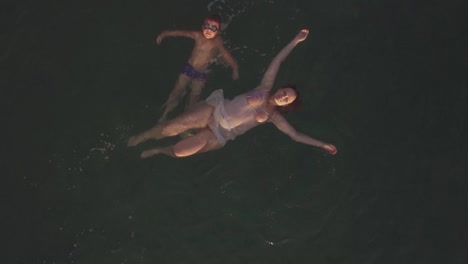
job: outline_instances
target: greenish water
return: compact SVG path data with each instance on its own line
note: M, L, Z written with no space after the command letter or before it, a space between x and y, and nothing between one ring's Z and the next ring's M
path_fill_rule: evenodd
M376 1L178 1L101 2L81 1L76 3L19 1L3 4L1 20L7 29L1 34L0 78L4 132L4 211L5 263L467 263L468 236L467 125L468 102L466 13L468 5L461 1L438 2ZM255 128L218 151L183 159L159 156L145 160L138 159L141 150L158 143L150 142L136 148L126 148L126 138L153 125L182 65L191 53L192 41L185 39L169 39L159 46L155 45L155 36L164 29L197 29L204 15L219 12L226 21L223 37L240 65L240 79L232 82L229 69L220 64L214 67L202 97L221 87L228 98L255 87L272 57L303 27L311 29L308 39L294 50L283 64L276 84L296 83L303 96L304 108L286 117L298 130L338 146L338 156L329 156L320 150L293 142L269 124Z

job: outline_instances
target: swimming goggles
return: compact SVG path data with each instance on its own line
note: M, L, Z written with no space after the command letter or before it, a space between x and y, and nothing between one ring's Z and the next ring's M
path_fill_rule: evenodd
M216 32L218 29L219 28L213 25L211 25L207 23L206 23L201 26L205 29L209 29L214 32Z

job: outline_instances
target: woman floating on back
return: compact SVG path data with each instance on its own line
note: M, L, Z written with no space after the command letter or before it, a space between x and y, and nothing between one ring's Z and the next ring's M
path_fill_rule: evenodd
M237 96L231 100L225 99L222 90L216 90L205 100L172 120L160 122L152 128L140 134L130 137L128 141L128 146L135 146L149 139L155 140L178 135L189 129L199 129L198 133L193 136L184 139L173 145L146 150L141 153L141 158L147 158L157 154L163 154L174 157L185 157L218 149L224 146L228 140L232 140L242 134L256 126L270 121L281 131L289 136L294 140L301 143L321 148L333 155L338 152L334 145L326 143L299 132L282 116L281 112L288 112L295 109L300 103L296 89L292 86L282 87L272 94L270 92L281 64L297 44L305 40L310 32L304 28L277 54L268 67L258 87L246 93Z

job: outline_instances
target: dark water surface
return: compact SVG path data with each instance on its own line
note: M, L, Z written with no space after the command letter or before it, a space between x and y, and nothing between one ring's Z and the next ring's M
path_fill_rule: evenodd
M4 180L3 202L5 263L468 263L468 192L467 169L468 89L466 1L287 1L281 0L197 1L166 1L7 1L1 8L0 77L4 140L3 149ZM155 45L155 36L164 29L197 29L205 15L219 12L225 20L223 37L240 65L240 80L230 80L230 69L216 64L202 97L221 87L229 98L255 87L272 57L302 28L310 28L309 38L295 49L283 64L276 84L297 83L305 103L302 110L286 117L298 130L338 146L339 155L331 156L318 149L293 142L270 125L257 127L217 151L183 159L162 156L141 160L138 156L142 149L159 144L150 141L136 148L126 148L127 137L153 125L182 65L191 53L192 41L181 38L167 39L159 46Z

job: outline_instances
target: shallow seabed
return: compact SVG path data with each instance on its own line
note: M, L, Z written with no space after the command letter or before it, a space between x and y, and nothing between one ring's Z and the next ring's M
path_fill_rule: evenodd
M468 106L466 1L304 1L267 0L253 1L86 1L13 1L3 4L1 20L7 27L0 35L0 81L6 138L3 149L6 206L3 210L6 247L5 263L378 263L468 263L468 235L467 148ZM144 160L138 159L142 149L173 141L149 142L135 148L126 148L127 137L153 126L160 114L160 107L170 92L181 67L190 54L192 41L181 38L167 39L159 46L155 45L155 36L164 29L198 29L205 15L219 12L225 20L223 38L240 65L240 79L232 82L230 69L220 63L214 66L202 97L221 87L228 98L256 87L271 58L302 28L310 28L310 36L294 50L281 67L276 84L295 83L303 95L304 106L299 112L288 115L288 120L300 131L336 145L340 152L332 157L319 149L293 142L269 124L255 128L218 151L182 159L159 156Z

